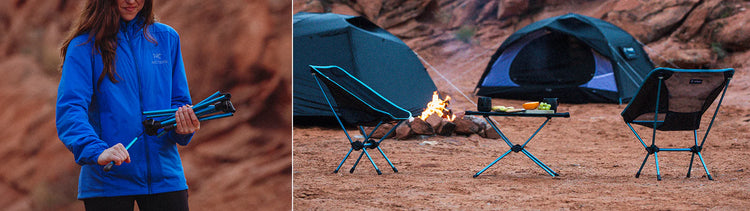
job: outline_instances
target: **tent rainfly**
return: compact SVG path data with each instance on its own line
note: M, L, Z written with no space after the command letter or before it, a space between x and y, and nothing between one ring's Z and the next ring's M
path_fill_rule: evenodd
M536 100L546 97L557 97L562 102L582 103L591 102L626 103L635 95L646 75L655 67L643 48L642 44L625 31L614 25L603 20L576 14L567 14L538 21L524 27L508 37L495 52L476 86L477 95L501 98Z
M401 40L363 17L359 17L328 13L311 13L301 12L293 15L293 117L332 117L333 115L310 71L309 65L316 65L320 66L335 65L345 69L352 75L397 105L412 112L412 114L419 115L431 99L432 94L437 88L419 59L413 51Z

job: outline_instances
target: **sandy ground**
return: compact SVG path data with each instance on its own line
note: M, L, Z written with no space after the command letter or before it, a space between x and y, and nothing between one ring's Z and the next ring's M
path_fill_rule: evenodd
M663 181L657 181L654 159L650 157L639 179L634 176L647 153L619 116L626 105L608 104L560 104L560 112L570 112L571 118L555 118L526 146L527 150L561 175L553 178L521 153L511 153L477 178L471 177L510 148L501 140L482 138L476 135L446 137L442 136L422 137L402 141L393 139L386 140L380 145L400 172L394 173L379 153L371 153L375 162L383 171L383 175L377 175L373 167L365 158L353 173L348 172L356 158L354 153L346 162L339 173L332 173L350 147L342 130L336 127L308 126L294 125L293 134L293 208L299 210L362 209L447 209L451 210L494 209L666 209L673 210L716 209L742 210L750 206L750 163L746 162L750 157L750 109L744 97L750 82L742 71L738 71L704 147L703 154L710 172L716 180L710 181L696 156L690 179L686 177L691 156L690 152L660 152L659 159ZM421 52L430 65L426 65L441 92L449 94L455 99L452 106L454 110L475 110L474 105L455 91L430 69L434 68L453 81L474 102L477 98L469 94L487 62L484 55L457 56L461 61L429 57L430 53ZM545 119L541 118L495 117L501 130L515 143L523 143ZM656 133L658 147L689 147L693 145L692 132L660 132ZM520 107L523 101L499 99L493 99L493 104ZM703 118L702 128L698 133L702 138L713 110L713 106ZM634 126L650 145L651 129ZM351 127L350 133L359 134ZM425 141L436 142L433 146Z

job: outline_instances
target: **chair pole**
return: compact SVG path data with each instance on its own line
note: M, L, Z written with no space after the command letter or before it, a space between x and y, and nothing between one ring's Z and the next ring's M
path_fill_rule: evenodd
M711 120L702 140L700 146L697 148L702 149L703 146L712 127L716 116L717 116L718 112L723 101L723 99L728 88L728 85L731 79L731 77L726 79L726 83L725 83L723 91L718 104L717 105ZM713 180L712 176L711 176L700 151L697 152L697 153L709 180ZM697 139L696 142L697 144Z
M404 121L405 120L401 120L382 137L381 138L378 142L378 144L383 141L387 137L401 125Z
M658 112L660 102L661 86L663 78L663 76L658 76L659 80L658 84L656 101L654 119L653 125L652 142L652 146L656 145L655 144L655 137L658 118Z
M398 170L397 169L393 164L388 158L379 146L375 148L380 152L380 153L386 160L390 166L391 166L393 171L396 173L398 173Z
M381 142L393 132L398 127L405 121L403 120L401 121L400 121L390 130L378 141L378 146L376 147L384 158L385 158L388 163L392 168L395 173L399 173L397 169L390 160L385 154L379 146L380 141Z
M348 141L349 139L350 145L353 142L350 136L347 131L342 122L336 113L336 112L330 101L327 96L327 95L324 90L317 77L316 75L315 77L315 73L312 73L315 80L325 98L327 103L332 111L334 116L337 120L337 121L342 128L347 137Z
M694 132L694 138L695 146L692 148L691 153L691 157L689 165L689 169L688 170L687 175L686 177L690 178L693 163L696 152L694 148L698 146L697 139L697 130L693 130Z
M691 157L689 167L687 174L686 178L687 177L688 179L691 175L691 171L694 159L696 153L694 151L692 154L691 152Z
M715 111L713 115L709 125L704 135L704 137L701 143L700 147L702 148L702 147L705 142L710 130L711 129L714 122L715 118L717 115L722 102L725 94L728 87L729 81L730 83L731 78L727 78L724 88L721 95L720 100L716 107Z
M362 149L364 153L367 157L375 169L378 175L381 175L382 173L381 171L374 162L372 158L365 148Z
M640 175L642 170L645 165L645 162L646 164L648 158L650 155L650 153L648 153L645 157L642 163L642 164L639 169L635 176L637 178L639 178Z
M338 173L339 170L342 166L346 160L350 155L350 154L353 150L353 148L350 148L350 149L344 158L340 163L336 169L335 169L333 173Z
M640 142L645 147L643 148L648 148L648 147L639 135L634 129L630 123L628 122L626 122L626 123L631 130Z
M353 172L360 161L362 157L365 153L365 151L364 151L362 152L361 152L359 156L350 170L350 173L354 173Z
M654 157L656 166L657 174L657 180L660 181L662 180L660 172L658 157L658 152L654 152Z
M697 153L700 159L704 169L707 175L707 177L709 180L713 180L713 179L705 163L701 153L699 152Z
M653 125L652 140L652 145L651 145L654 156L657 174L657 181L661 181L660 169L659 167L658 156L658 152L656 152L658 149L655 145L656 127L657 129L658 116L660 100L661 88L662 88L663 76L659 76L658 86L657 91L657 96L655 108L655 112Z
M322 86L315 73L312 73L317 85L318 85L327 103L337 121L343 130L347 138L350 143L350 149L349 151L338 166L334 171L334 173L338 173L339 170L348 158L350 154L353 150L354 149L351 145L353 142L351 138L339 117L336 114L336 112ZM350 170L350 173L353 173L354 169L361 158L362 155L360 155L355 164Z
M373 129L369 134L367 134L363 127L364 126L359 125L358 127L360 131L365 137L364 136L365 141L369 140L370 138L374 133L377 129L378 128L380 127L383 122L381 119L379 122Z

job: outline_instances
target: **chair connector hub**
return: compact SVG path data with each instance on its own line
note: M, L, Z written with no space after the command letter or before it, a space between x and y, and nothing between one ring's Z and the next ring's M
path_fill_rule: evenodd
M160 124L162 123L158 121L156 121L153 119L150 118L145 120L141 123L144 125L146 134L152 136L156 135L158 134L158 130L165 126Z
M702 151L702 146L699 146L695 145L691 147L690 150L690 151L694 153L698 153Z
M511 150L516 153L517 153L523 150L524 147L521 145L517 144L513 146L512 145Z
M351 147L356 151L363 149L365 147L364 143L358 140L357 141L351 142Z
M371 140L367 140L364 145L366 147L369 149L374 149L378 147L379 146L379 142L378 142L374 140L370 139Z
M660 151L659 147L658 147L655 145L651 145L651 146L646 148L647 152L650 154L652 154Z

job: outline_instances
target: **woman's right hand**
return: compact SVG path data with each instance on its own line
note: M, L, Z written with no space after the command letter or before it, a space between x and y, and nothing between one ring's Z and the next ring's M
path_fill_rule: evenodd
M99 156L97 162L100 165L105 165L113 161L115 162L115 165L121 165L123 161L124 162L129 163L131 162L128 151L125 148L121 143L119 143L103 151Z

